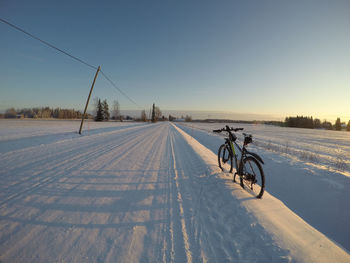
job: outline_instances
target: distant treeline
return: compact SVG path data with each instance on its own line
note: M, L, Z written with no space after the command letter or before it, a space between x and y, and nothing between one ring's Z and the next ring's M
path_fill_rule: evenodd
M340 130L345 129L350 132L350 120L347 125L347 127L345 123L346 122L341 122L340 118L337 118L337 119L334 125L332 125L332 123L325 120L321 123L320 119L313 119L313 117L298 116L296 117L288 117L285 119L284 126L289 127L305 128L316 129L338 130Z
M17 109L17 110L13 108L8 109L4 114L0 114L0 118L7 118L11 119L18 118L45 118L68 119L77 119L82 118L82 113L79 111L72 109L53 108L47 107L34 107L36 108L31 108ZM92 118L92 115L88 115L89 118Z
M212 123L233 123L252 124L263 124L280 126L284 126L284 122L280 121L261 121L255 120L251 121L239 120L221 119L205 119L203 120L193 120L193 122L197 122Z
M263 124L279 126L284 127L306 128L315 129L339 130L347 129L345 130L350 131L350 120L346 126L346 123L341 121L339 117L333 125L331 122L324 120L322 123L320 119L313 119L313 117L297 116L295 117L287 117L284 122L282 121L255 121L257 120L251 121L238 120L220 119L211 119L197 120L193 120L193 122L218 123L232 123L255 124Z

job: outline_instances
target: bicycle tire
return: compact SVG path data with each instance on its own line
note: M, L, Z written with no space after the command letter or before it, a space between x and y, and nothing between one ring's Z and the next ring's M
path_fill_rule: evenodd
M244 188L248 187L249 191L250 192L257 198L262 198L264 192L265 184L265 178L263 169L261 165L254 157L250 156L243 158L243 169L242 174L240 177L240 181L242 188ZM254 181L256 180L257 181L253 183L253 179Z
M227 172L232 173L233 167L233 159L232 154L231 154L227 144L223 144L219 147L218 154L218 162L219 166L223 172Z

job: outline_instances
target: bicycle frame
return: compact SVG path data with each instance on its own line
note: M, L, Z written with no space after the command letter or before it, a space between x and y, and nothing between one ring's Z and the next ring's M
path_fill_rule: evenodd
M232 134L230 132L228 138L225 138L225 144L227 144L231 155L234 157L235 161L236 172L239 176L240 175L242 174L243 164L243 159L248 155L250 155L254 157L258 161L262 164L264 164L264 163L261 157L255 153L251 152L247 150L245 145L243 144L242 148L240 147L236 141L231 138L234 138ZM238 161L236 151L237 148L241 154L239 161L239 164Z
M225 138L225 142L228 146L230 153L234 158L235 162L236 172L239 174L241 174L243 165L242 164L243 160L246 155L246 149L244 145L242 148L238 145L236 141L233 141L229 138ZM235 149L237 148L240 153L241 153L241 157L238 164L238 162L237 155Z

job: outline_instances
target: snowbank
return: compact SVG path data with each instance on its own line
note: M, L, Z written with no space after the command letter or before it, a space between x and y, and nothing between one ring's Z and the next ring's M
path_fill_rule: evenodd
M281 248L288 249L293 261L302 262L350 262L350 255L336 244L329 239L324 235L308 224L301 218L294 213L280 201L265 191L262 201L252 197L248 192L241 190L240 186L227 179L226 175L219 173L218 177L225 181L225 186L227 191L231 191L233 196L255 216L258 222L270 233ZM188 143L195 151L209 166L212 174L216 174L221 171L217 167L217 156L211 151L205 147L192 137L174 125L174 126L182 135Z

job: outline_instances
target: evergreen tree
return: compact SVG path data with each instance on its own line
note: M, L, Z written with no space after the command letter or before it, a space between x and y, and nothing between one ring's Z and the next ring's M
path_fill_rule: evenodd
M350 119L347 125L347 131L350 131Z
M105 99L102 104L103 114L103 119L105 120L109 120L110 117L109 108L108 104L106 99Z
M100 99L98 99L97 106L95 121L103 121L104 117L103 116L103 109L102 104Z
M285 120L285 126L290 127L307 128L313 129L314 127L314 122L313 117L310 117L298 116L296 117L287 117Z
M338 131L342 130L341 129L341 123L340 118L337 118L335 125L335 129Z
M320 119L316 119L318 118L314 119L314 128L318 129L322 127Z

